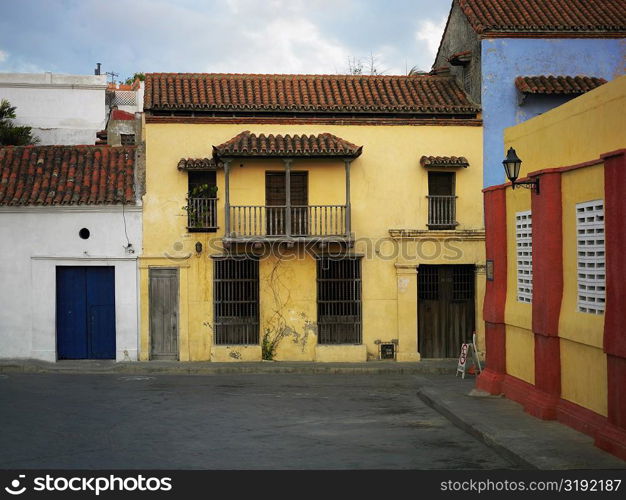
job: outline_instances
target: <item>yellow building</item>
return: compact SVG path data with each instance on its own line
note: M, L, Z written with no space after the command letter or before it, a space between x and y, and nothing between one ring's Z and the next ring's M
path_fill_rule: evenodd
M626 243L626 139L626 77L622 76L540 116L505 130L505 149L513 147L522 160L522 181L535 183L531 189L511 189L511 183L485 189L485 203L487 238L487 263L494 273L487 283L485 310L487 337L487 368L478 381L478 386L521 402L531 414L547 419L557 419L594 436L599 446L626 459L626 401L623 390L626 379L626 261L623 248Z
M226 361L279 360L304 361L363 361L377 359L416 361L426 357L457 357L461 342L469 339L476 328L482 338L482 298L484 294L484 239L482 201L482 129L478 111L452 79L438 76L356 76L185 74L147 74L145 93L146 194L144 198L144 244L141 262L141 358Z

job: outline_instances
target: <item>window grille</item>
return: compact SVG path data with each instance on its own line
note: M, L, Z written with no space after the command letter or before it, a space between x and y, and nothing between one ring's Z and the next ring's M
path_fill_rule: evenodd
M215 344L220 345L245 344L259 344L259 264L257 260L242 256L237 256L214 260L214 300Z
M134 145L135 143L135 134L121 134L121 145Z
M593 314L604 314L606 297L605 280L605 245L604 212L603 199L576 204L577 254L578 311Z
M323 257L317 260L317 294L318 316L318 343L323 344L358 344L362 343L361 334L361 261L359 257L353 257L335 258Z
M516 212L516 238L517 260L517 300L521 302L532 303L532 217L530 211Z
M419 272L418 289L418 296L420 300L438 300L439 292L439 278L438 274L439 268L435 266L420 266L418 272Z
M454 302L465 302L474 298L474 266L466 266L458 265L453 267L453 277L452 300Z

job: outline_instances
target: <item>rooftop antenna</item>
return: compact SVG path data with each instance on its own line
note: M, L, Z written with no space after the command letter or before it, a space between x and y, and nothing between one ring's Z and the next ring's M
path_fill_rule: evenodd
M106 72L105 74L111 78L110 84L111 83L115 83L115 78L119 76L119 74L114 72Z

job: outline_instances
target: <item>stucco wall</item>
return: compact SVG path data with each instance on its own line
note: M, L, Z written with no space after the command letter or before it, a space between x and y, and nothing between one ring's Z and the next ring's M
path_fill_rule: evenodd
M137 358L137 331L138 319L136 259L141 250L141 213L139 208L126 207L125 214L128 237L136 252L130 255L123 246L127 244L121 206L99 211L56 208L6 208L0 208L0 254L4 256L0 263L0 272L3 278L0 288L0 358L35 358L50 361L56 361L55 305L56 301L56 266L64 265L79 266L115 266L116 334L116 356L118 360ZM90 229L90 237L85 241L78 234L81 228Z
M33 74L0 73L0 98L8 99L12 106L17 106L15 124L31 126L35 135L40 139L40 145L63 144L71 145L84 144L95 144L96 132L104 128L106 123L105 100L106 76L62 75L49 73Z
M506 180L501 163L504 157L503 138L504 128L520 123L546 111L559 102L552 99L532 100L528 105L519 106L517 100L517 92L514 81L517 76L548 75L585 75L599 77L611 80L624 73L626 46L623 40L615 39L486 39L481 42L482 76L482 92L481 103L483 111L484 129L484 186L498 185Z
M458 221L462 230L480 230L484 227L481 203L481 128L474 126L349 126L329 125L147 124L145 131L147 154L147 191L144 197L144 254L141 261L142 325L142 355L147 357L149 343L148 310L148 272L150 267L180 267L180 360L229 359L231 350L212 345L212 261L208 255L220 253L224 224L224 175L222 169L217 172L219 232L215 233L187 233L184 209L188 174L177 170L176 165L181 158L209 157L212 145L220 144L248 128L255 133L294 134L331 133L363 147L363 154L351 164L352 230L356 236L355 252L363 255L363 342L370 358L378 355L376 340L388 341L399 338L399 360L417 360L417 269L418 264L484 264L484 246L482 240L443 242L440 237L424 237L425 243L407 242L404 254L397 252L398 245L389 238L389 229L426 229L428 184L427 170L419 165L421 155L461 155L468 158L470 165L467 169L457 169ZM296 260L285 260L280 266L282 296L278 305L294 333L281 343L276 358L293 360L336 359L336 353L316 351L315 326L306 322L317 322L315 262L311 256ZM345 204L345 174L342 160L296 160L292 163L294 170L304 169L309 171L309 204ZM232 163L231 204L265 204L265 170L283 170L282 160L247 160ZM275 265L271 260L261 262L261 335L271 324L271 311L276 305L272 290L263 282ZM260 350L240 349L241 359L259 358ZM484 274L477 277L477 296L482 298L484 291ZM205 251L197 256L194 249L195 242L201 242ZM483 330L479 306L475 320L478 330ZM365 358L365 348L348 354ZM407 267L406 275L402 274L397 265Z
M480 103L481 95L481 50L480 39L469 23L465 15L458 6L457 0L453 4L446 29L442 38L436 59L433 65L434 68L449 66L451 72L457 79L461 87L465 89L471 97L476 103ZM448 57L456 53L466 51L472 51L472 58L465 68L458 66L452 66L448 61ZM469 71L470 76L469 81L469 88L464 85L464 80L463 75L464 71Z

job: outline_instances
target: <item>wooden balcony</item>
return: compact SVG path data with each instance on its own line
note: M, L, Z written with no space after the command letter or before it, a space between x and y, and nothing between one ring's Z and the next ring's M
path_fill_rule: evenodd
M456 220L456 196L452 195L428 195L428 221L427 225L429 229L455 229L458 224Z
M190 232L213 232L217 230L217 198L210 198L202 197L200 198L188 198L188 203L187 208L188 218L187 227Z
M350 219L349 206L343 205L270 206L231 205L229 209L229 225L230 231L225 235L225 239L235 242L254 241L294 241L346 241L351 238L350 229Z

